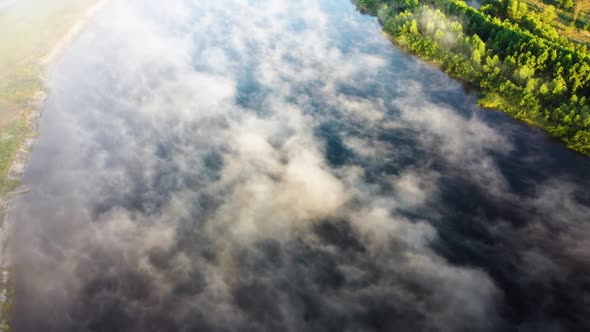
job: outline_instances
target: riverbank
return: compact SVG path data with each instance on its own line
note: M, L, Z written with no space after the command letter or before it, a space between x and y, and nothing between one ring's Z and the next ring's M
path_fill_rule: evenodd
M358 0L357 7L362 11L378 17L384 31L396 45L443 70L452 77L477 88L480 92L479 105L485 108L499 109L517 119L545 130L550 135L562 141L570 148L586 156L590 156L590 58L585 47L570 40L551 37L555 34L550 20L539 16L540 14L519 7L518 12L502 12L502 8L488 4L480 9L476 9L459 0L442 1L436 0L408 1ZM530 27L532 23L544 29L542 33Z
M542 130L558 142L565 143L557 136L553 135L543 126L532 119L525 116L522 116L518 114L519 105L513 105L499 94L492 93L490 94L484 94L479 90L477 99L476 104L483 109L494 111L498 111L509 114L515 119L520 121L528 125ZM435 59L431 59L422 57L421 54L412 48L406 43L402 43L392 35L383 30L383 35L390 41L400 49L407 53L419 58L426 63L443 71L448 74L454 79L462 83L462 85L470 89L478 90L480 87L475 83L465 78L448 72L445 67L444 63ZM583 150L577 149L566 142L566 145L571 149L586 157L590 157L590 153L587 149Z
M9 320L11 308L11 298L10 261L6 254L6 239L10 226L7 222L11 201L19 195L25 193L26 189L17 189L35 139L42 106L47 95L44 85L44 69L61 54L70 41L76 37L97 12L105 5L108 0L52 0L40 4L21 1L0 9L0 28L6 27L0 35L6 42L4 46L7 50L0 55L0 115L0 331L8 331L10 327ZM28 15L32 12L30 20L22 19L23 15ZM11 44L20 46L13 48Z
M27 140L35 136L34 123L37 115L36 108L43 96L43 69L60 51L77 32L90 15L101 6L102 1L94 0L50 0L42 2L27 0L20 0L8 4L0 9L0 80L0 195L14 190L18 184L20 164L15 166L15 160Z
M40 64L42 69L38 78L43 86L30 99L27 103L28 109L25 122L29 134L20 145L12 161L9 169L7 175L8 180L17 184L25 169L27 158L34 141L37 129L38 121L41 114L41 110L48 93L44 87L45 78L43 72L43 68L51 64L61 53L71 40L75 38L98 11L105 5L108 0L97 0L85 11L79 17L63 35L60 39L57 40L52 48L39 59Z

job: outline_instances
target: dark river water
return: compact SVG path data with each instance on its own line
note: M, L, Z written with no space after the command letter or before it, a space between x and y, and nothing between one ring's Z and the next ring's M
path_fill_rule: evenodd
M31 191L19 199L11 212L12 230L9 244L15 285L12 331L123 331L581 331L590 330L590 161L543 134L498 112L482 110L475 105L476 94L430 66L396 48L382 34L376 19L361 15L348 0L213 0L197 1L113 0L68 48L49 74L50 95L41 120L39 136L22 184Z

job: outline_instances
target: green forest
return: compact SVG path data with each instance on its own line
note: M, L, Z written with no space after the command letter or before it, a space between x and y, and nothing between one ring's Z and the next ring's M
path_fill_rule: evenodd
M499 109L516 118L544 129L551 135L565 142L571 148L590 157L590 56L584 41L571 37L575 32L589 29L585 13L580 10L583 0L566 0L537 2L513 0L486 0L477 9L460 0L357 0L357 6L362 11L377 16L387 34L401 47L438 66L452 76L480 89L479 104L484 107ZM564 25L570 37L558 29Z

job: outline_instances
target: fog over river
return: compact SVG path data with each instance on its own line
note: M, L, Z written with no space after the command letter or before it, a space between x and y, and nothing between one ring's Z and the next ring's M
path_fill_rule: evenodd
M22 184L31 191L18 200L11 211L10 251L15 285L12 332L73 332L306 331L583 331L590 328L590 159L575 154L542 133L495 111L484 111L475 106L475 94L434 68L397 49L383 36L376 19L360 14L348 0L206 0L200 1L112 0L51 68L48 84L50 91L40 125L40 133Z

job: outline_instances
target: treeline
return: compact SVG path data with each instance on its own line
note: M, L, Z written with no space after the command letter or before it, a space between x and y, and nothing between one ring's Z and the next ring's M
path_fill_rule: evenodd
M574 43L563 37L559 36L550 23L555 18L554 13L538 13L528 10L526 4L514 0L502 1L494 0L488 1L478 10L459 0L358 0L357 5L361 10L378 16L386 32L392 36L395 42L427 60L437 64L451 75L480 88L481 92L479 103L485 107L497 108L519 119L543 128L553 136L562 140L571 148L590 156L590 58L584 45Z

